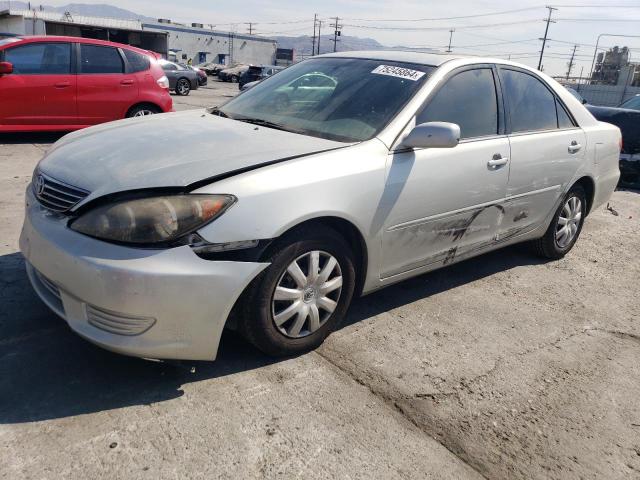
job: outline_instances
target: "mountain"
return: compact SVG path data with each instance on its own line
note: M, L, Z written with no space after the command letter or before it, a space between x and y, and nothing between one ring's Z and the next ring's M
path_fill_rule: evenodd
M147 17L131 11L107 4L89 4L73 3L57 7L46 5L40 5L35 2L31 2L0 0L0 11L8 8L10 3L12 9L20 10L29 8L51 12L55 12L63 14L67 12L78 15L113 18L124 20L156 20L155 18Z
M424 52L435 52L438 50L430 49L422 49L399 46L395 46L391 47L383 45L374 39L351 36L340 36L338 42L337 51L372 50L406 50ZM286 36L277 36L271 37L276 40L280 48L294 49L298 58L311 55L311 51L313 43L312 37L308 35L294 37ZM333 52L333 35L322 35L320 41L320 53L326 53Z
M366 50L381 50L389 48L370 38L363 38L351 36L340 36L336 50L341 51ZM308 35L296 36L298 37L282 36L277 36L271 37L276 40L280 48L294 49L297 54L304 56L311 55L312 43L312 37ZM320 53L327 53L333 51L333 35L321 35L320 42Z

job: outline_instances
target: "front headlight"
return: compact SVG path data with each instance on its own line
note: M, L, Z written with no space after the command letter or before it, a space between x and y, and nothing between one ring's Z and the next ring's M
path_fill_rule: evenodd
M81 233L104 240L134 244L154 244L172 242L198 229L224 213L237 199L232 195L179 194L122 201L98 207L82 215L70 224L70 228Z

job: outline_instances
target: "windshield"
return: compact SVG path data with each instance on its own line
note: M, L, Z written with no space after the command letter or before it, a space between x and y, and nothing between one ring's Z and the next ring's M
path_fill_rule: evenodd
M6 38L0 39L0 47L1 47L8 44L18 42L22 39L18 37L8 37L10 38Z
M630 99L623 103L620 107L623 108L640 110L640 96L637 96Z
M234 98L220 108L211 111L215 114L283 130L345 142L363 141L372 138L382 130L416 92L434 68L429 66L375 60L340 58L318 58L305 61L287 68Z

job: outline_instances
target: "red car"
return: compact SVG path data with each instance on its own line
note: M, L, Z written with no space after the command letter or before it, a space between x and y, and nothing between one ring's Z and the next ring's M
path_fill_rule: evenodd
M172 100L169 93L169 83L154 53L126 45L104 41L73 37L51 36L34 36L30 37L13 37L0 40L0 132L37 131L61 131L74 130L101 123L124 118L172 111Z

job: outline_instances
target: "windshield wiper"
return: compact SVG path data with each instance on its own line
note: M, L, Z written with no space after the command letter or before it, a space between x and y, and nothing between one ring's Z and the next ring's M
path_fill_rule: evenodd
M293 132L293 130L283 125L265 120L257 118L245 117L236 117L235 120L256 125L274 129Z

